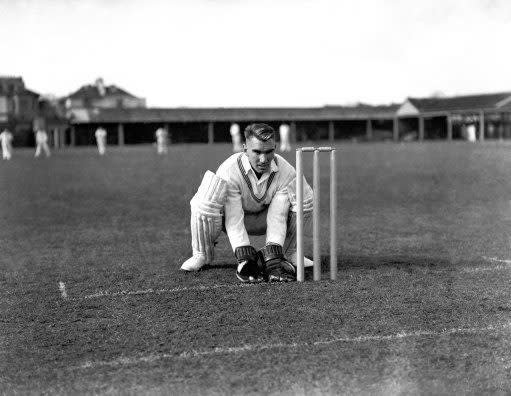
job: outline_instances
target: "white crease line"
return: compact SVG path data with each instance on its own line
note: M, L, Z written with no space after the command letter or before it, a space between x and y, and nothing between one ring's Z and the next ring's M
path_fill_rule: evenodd
M490 261L502 263L506 264L511 265L511 260L501 259L495 257L491 257L483 256L483 259Z
M60 281L59 282L59 289L61 293L61 295L63 299L67 299L68 295L67 294L66 288L64 282Z
M74 298L73 300L91 299L105 297L127 296L136 295L172 293L191 291L201 291L212 290L222 288L230 289L231 288L250 287L255 285L253 284L242 284L225 284L206 286L201 286L181 287L166 289L165 288L159 289L153 289L153 288L137 290L124 290L116 292L106 291L102 291L84 296L80 298ZM466 268L462 269L462 272L469 273L508 269L508 267L503 265L496 265L498 266L484 267ZM511 260L502 260L497 258L482 256L483 259L511 265ZM280 283L274 283L272 286L283 285Z
M155 293L155 294L170 293L182 292L187 291L201 291L212 290L222 288L238 288L255 286L252 284L242 284L224 284L208 286L202 286L180 287L168 289L163 288L161 289L152 289L152 288L140 290L128 291L130 290L125 290L117 292L103 291L97 293L86 295L80 299L91 299L103 297L110 297L130 295L141 295Z
M246 344L241 346L229 347L217 347L212 349L199 351L194 350L177 353L150 354L150 355L131 358L127 357L123 357L107 361L87 361L81 365L73 368L76 369L83 369L107 366L111 367L141 363L149 363L160 360L167 359L187 359L205 356L225 355L259 351L273 349L282 349L303 348L340 343L357 343L377 341L391 341L414 337L448 336L449 335L480 333L497 330L505 330L511 328L511 322L506 324L496 325L492 325L480 328L458 328L446 329L438 331L419 331L407 333L403 332L395 334L385 335L371 335L355 337L343 337L317 341L313 342L264 344Z
M496 263L500 263L500 264L489 266L480 267L468 268L463 269L463 272L470 273L501 270L506 270L510 269L511 261L511 260L501 259L494 257L492 257L482 256L483 259L489 261Z
M509 266L501 265L495 265L497 266L485 267L481 267L469 268L463 269L463 272L468 273L486 272L500 270L507 270L511 268Z

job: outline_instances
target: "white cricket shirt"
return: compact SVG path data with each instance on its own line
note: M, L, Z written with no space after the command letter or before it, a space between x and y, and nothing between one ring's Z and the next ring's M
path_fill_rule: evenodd
M244 214L260 212L268 207L266 241L283 245L287 229L286 223L290 204L287 191L287 187L296 175L294 167L276 153L269 170L258 179L245 153L237 153L232 155L222 163L216 172L217 176L227 181L227 197L225 207L225 225L228 237L233 250L240 246L250 245L249 237L244 224Z
M12 133L11 133L8 131L4 131L0 133L0 140L2 147L8 147L13 138Z
M37 130L35 137L36 143L46 143L48 139L47 133L43 130Z

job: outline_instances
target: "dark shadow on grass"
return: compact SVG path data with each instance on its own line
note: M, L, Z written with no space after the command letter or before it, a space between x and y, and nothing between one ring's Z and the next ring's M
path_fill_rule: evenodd
M340 255L337 260L337 267L340 274L344 270L364 270L395 269L411 273L418 270L422 271L426 270L441 271L455 271L460 264L447 258L417 256L407 255L388 255L384 256L370 255ZM201 271L230 270L236 270L237 263L233 261L222 260L211 265L207 265L201 269ZM321 271L323 279L330 274L330 255L321 255ZM308 266L305 270L305 280L312 280L313 274L313 268ZM468 261L463 264L469 266L476 263L473 261Z
M367 270L385 268L393 268L411 272L415 269L419 268L424 269L449 270L453 270L458 263L448 258L436 257L431 257L408 255L340 255L337 260L337 264L339 271L346 269L365 269ZM326 272L330 270L330 255L323 255L321 259L321 264L322 272Z
M236 269L237 265L237 263L233 261L231 262L224 261L222 262L215 263L212 265L207 265L205 266L200 270L205 271L209 270L228 269Z

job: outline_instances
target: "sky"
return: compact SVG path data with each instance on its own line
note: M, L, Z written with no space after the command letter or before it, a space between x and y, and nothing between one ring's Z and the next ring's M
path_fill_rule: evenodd
M181 0L0 0L0 75L22 76L28 88L42 94L66 95L102 76L107 85L114 84L137 96L145 98L149 107L300 107L362 103L377 104L400 103L407 97L448 96L478 93L511 91L511 53L509 42L511 35L511 0Z

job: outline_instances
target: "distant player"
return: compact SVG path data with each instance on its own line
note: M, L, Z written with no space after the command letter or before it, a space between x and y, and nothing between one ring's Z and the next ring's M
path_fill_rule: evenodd
M476 140L476 127L474 124L470 124L466 127L467 139L470 142L475 142Z
M12 144L13 136L11 132L7 129L4 129L0 134L0 139L2 150L2 156L4 160L10 160L12 156Z
M107 134L106 130L102 127L100 127L95 131L95 135L98 151L100 155L104 155L106 151L106 142Z
M290 138L290 126L284 123L280 125L279 129L280 141L280 151L282 152L286 152L291 151Z
M41 153L43 150L47 158L50 156L50 150L48 144L48 136L45 130L41 128L37 129L37 130L35 134L36 148L35 157L39 157Z
M180 269L188 271L197 271L207 264L212 264L214 257L214 245L222 230L226 232L238 264L236 275L243 282L255 283L266 279L271 282L291 281L296 279L296 173L294 167L276 153L275 132L272 127L261 123L248 125L244 132L246 141L242 153L233 154L221 164L216 173L207 171L197 192L191 201L191 232L193 256L183 263ZM313 192L304 178L304 210L305 226L307 229L313 206ZM249 235L266 235L266 245L258 251L251 244ZM312 260L305 259L305 266L312 266Z
M233 152L239 152L243 150L242 138L241 137L240 128L238 124L237 123L233 123L230 128L230 132L232 140L233 148Z
M168 133L166 129L161 127L156 130L155 134L157 146L157 153L160 154L167 154L168 150L167 151L168 139Z

